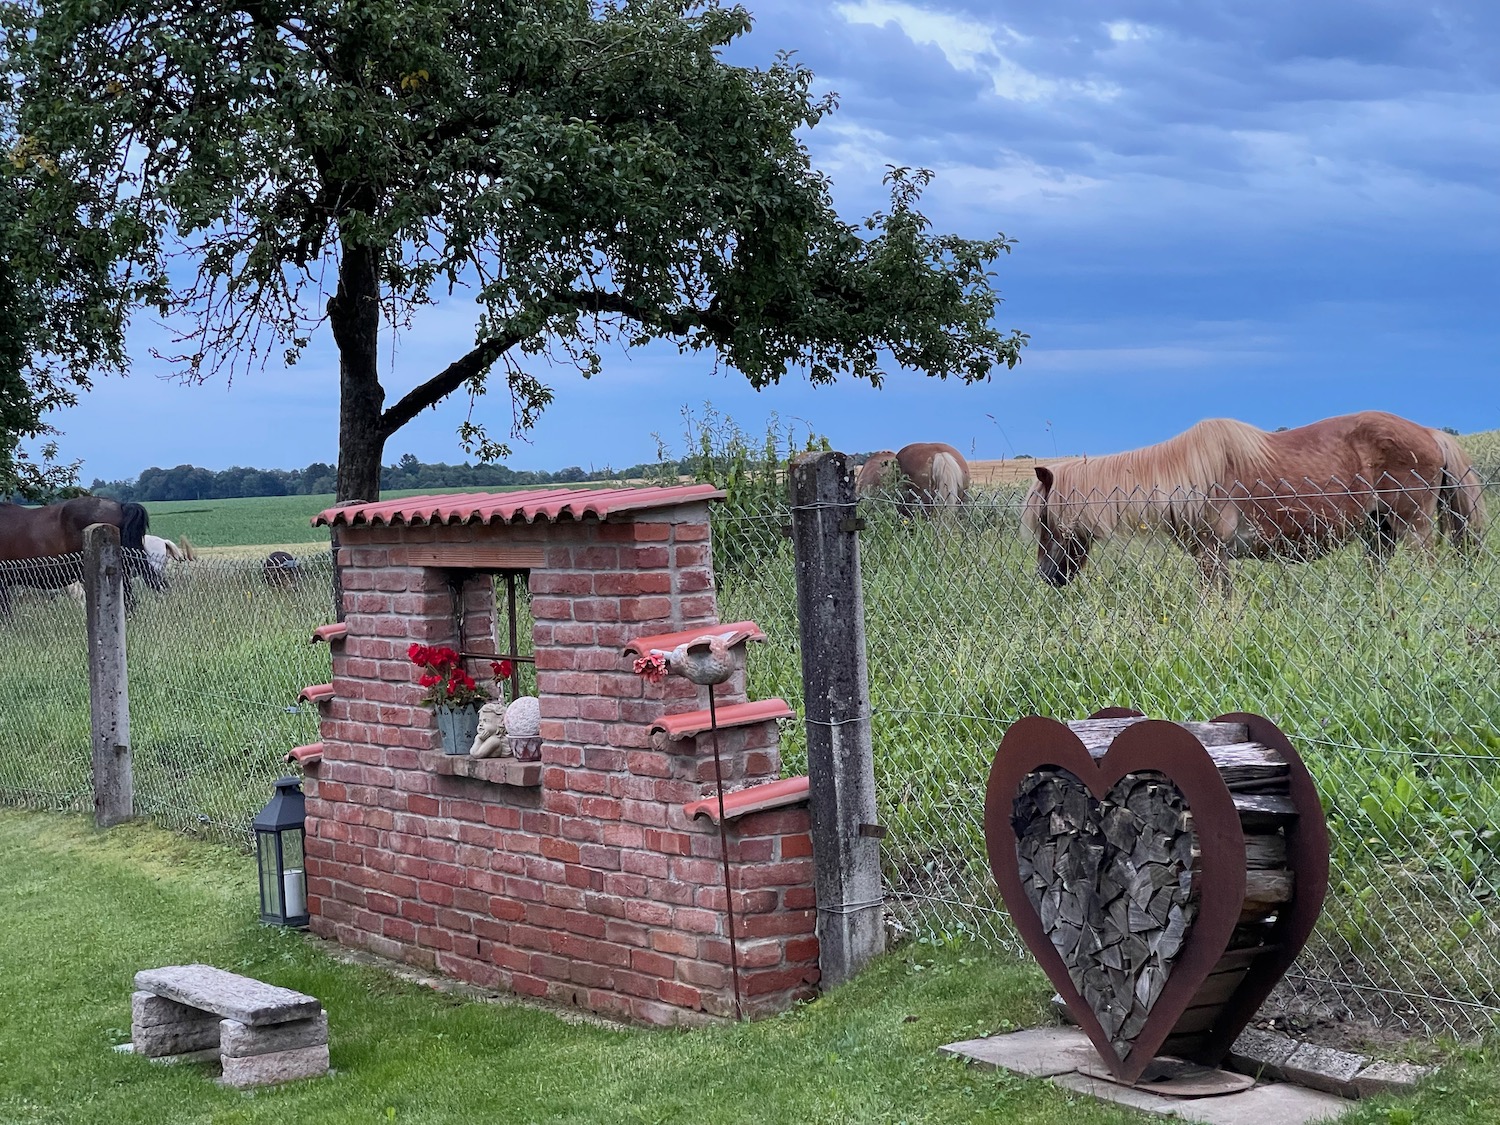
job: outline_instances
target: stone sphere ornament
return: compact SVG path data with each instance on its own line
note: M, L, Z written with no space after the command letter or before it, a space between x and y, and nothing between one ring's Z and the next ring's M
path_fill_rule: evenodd
M531 696L521 696L511 703L504 711L504 724L511 751L518 761L539 761L542 740L539 734L540 726L540 700Z
M1012 724L994 759L985 794L985 835L990 864L1015 926L1110 1070L1121 1082L1134 1083L1158 1054L1217 1066L1302 948L1321 910L1328 879L1328 835L1316 787L1290 741L1269 719L1247 713L1228 714L1206 723L1171 723L1112 708L1072 724L1031 716Z

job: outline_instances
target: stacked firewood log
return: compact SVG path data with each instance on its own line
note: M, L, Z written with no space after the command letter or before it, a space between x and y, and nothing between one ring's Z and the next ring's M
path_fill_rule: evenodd
M1201 874L1192 813L1179 790L1162 774L1146 771L1126 775L1099 801L1069 772L1050 766L1029 774L1016 792L1012 812L1021 882L1081 996L1098 1018L1119 1057L1124 1059L1162 992L1196 915ZM1205 747L1234 799L1246 845L1246 890L1238 925L1228 947L1173 1028L1160 1053L1191 1058L1206 1041L1217 1016L1257 958L1273 951L1277 909L1291 900L1294 887L1288 861L1285 829L1297 815L1289 792L1289 765L1276 750L1250 740L1245 725L1237 723L1182 723ZM1068 723L1096 760L1104 755L1117 734L1138 719L1096 719Z

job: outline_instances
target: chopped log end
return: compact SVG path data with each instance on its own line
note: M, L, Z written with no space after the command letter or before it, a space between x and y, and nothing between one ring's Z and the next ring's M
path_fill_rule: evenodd
M1017 839L1017 861L1022 883L1046 934L1067 966L1074 986L1092 1010L1122 1059L1127 1055L1161 995L1197 912L1193 892L1195 845L1191 819L1181 792L1161 775L1149 772L1126 775L1099 802L1075 776L1059 768L1032 773L1021 785L1012 805L1012 823Z

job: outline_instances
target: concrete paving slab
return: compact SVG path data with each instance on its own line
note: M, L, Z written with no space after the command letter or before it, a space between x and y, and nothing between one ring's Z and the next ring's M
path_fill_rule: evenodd
M1417 1083L1432 1074L1436 1068L1411 1064L1376 1061L1356 1075L1353 1081L1360 1097L1368 1097L1384 1093L1402 1094L1411 1092Z
M1358 1097L1359 1093L1354 1083L1355 1077L1370 1064L1371 1060L1365 1056L1310 1043L1300 1043L1280 1067L1287 1080L1312 1089L1352 1098Z
M1248 1028L1242 1031L1232 1046L1227 1058L1227 1064L1245 1074L1262 1079L1281 1080L1285 1077L1283 1066L1300 1044L1288 1036L1253 1028Z
M1051 1081L1058 1086L1105 1101L1165 1117L1180 1119L1184 1111L1191 1103L1181 1100L1165 1098L1133 1088L1074 1072L1053 1077ZM1274 1122L1261 1122L1256 1125L1280 1125Z
M1240 1093L1205 1098L1170 1098L1078 1072L1080 1066L1094 1067L1099 1057L1085 1035L1076 1028L1042 1028L954 1043L938 1049L943 1053L981 1065L1050 1080L1061 1088L1173 1120L1208 1125L1310 1125L1314 1122L1333 1121L1356 1107L1357 1103L1334 1095L1287 1083L1261 1084Z
M1033 1077L1049 1077L1074 1071L1084 1062L1097 1057L1094 1047L1083 1032L1075 1028L1038 1028L955 1043L940 1047L939 1052L963 1058L978 1065L1007 1070Z
M1183 1121L1209 1125L1306 1125L1313 1122L1333 1121L1356 1108L1357 1103L1330 1094L1285 1083L1275 1083L1258 1086L1246 1092L1219 1098L1198 1099L1180 1104L1178 1115Z

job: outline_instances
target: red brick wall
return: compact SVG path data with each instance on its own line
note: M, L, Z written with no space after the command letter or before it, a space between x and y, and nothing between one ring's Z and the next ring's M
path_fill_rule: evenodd
M333 651L334 700L324 706L322 764L309 784L307 853L312 929L325 936L472 981L650 1023L692 1022L732 1013L723 880L716 826L686 818L682 805L713 794L713 766L708 735L653 750L649 725L664 714L703 708L704 690L674 676L654 686L633 673L623 646L634 637L671 632L717 621L706 505L701 502L608 521L525 525L343 529L340 554L348 635ZM410 642L458 644L449 572L408 564L407 548L437 543L543 544L546 562L529 575L544 745L540 786L523 788L437 774L430 768L441 741L405 654ZM806 808L757 813L731 825L731 858L746 1010L771 1012L811 992L818 973ZM780 776L774 723L720 733L726 781L733 787ZM467 648L489 650L488 580L461 586ZM722 704L744 701L743 674L716 689Z

